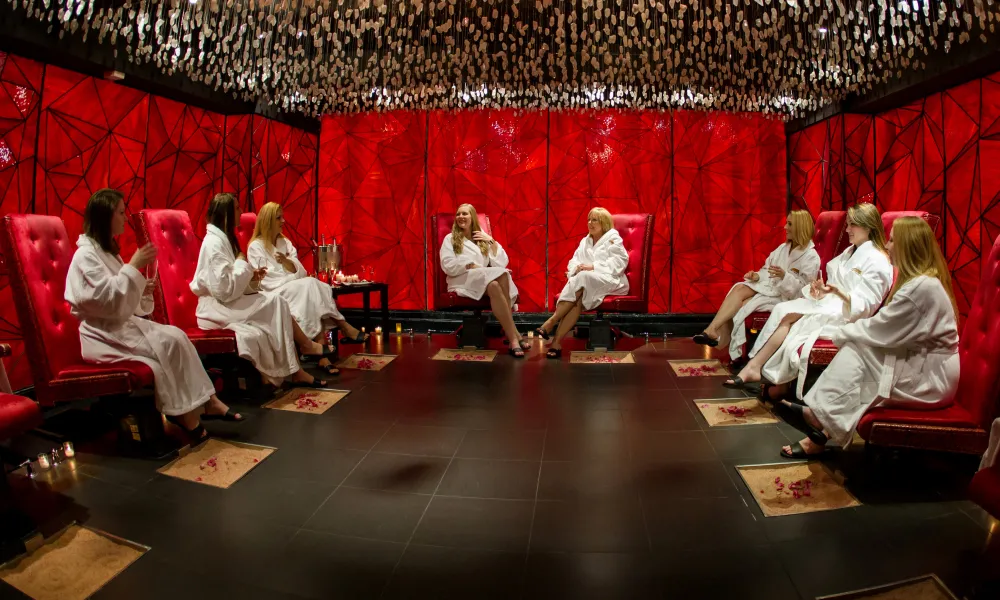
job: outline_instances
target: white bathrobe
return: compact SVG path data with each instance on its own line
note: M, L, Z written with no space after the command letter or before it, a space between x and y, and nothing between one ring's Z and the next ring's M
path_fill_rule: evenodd
M239 356L248 360L272 383L277 384L300 369L293 334L293 320L288 305L278 294L246 293L254 271L247 261L236 258L231 244L223 231L209 224L202 244L194 277L189 287L199 299L196 313L198 326L205 329L229 329L235 332Z
M277 293L286 301L293 316L307 337L313 339L325 331L336 326L334 322L344 320L333 299L330 285L309 276L302 264L298 261L296 248L285 237L280 237L270 253L268 252L263 241L259 239L250 243L247 251L249 263L257 267L266 266L268 270L261 283L261 290L268 293ZM275 257L277 253L283 253L295 266L295 272L288 272Z
M786 315L793 314L803 315L790 329L784 342L762 369L763 377L774 384L786 383L798 379L796 394L801 399L808 362L808 358L815 341L820 338L829 339L843 324L874 315L891 287L893 271L887 256L868 241L857 247L852 246L827 264L827 282L840 290L851 299L849 308L836 294L829 293L817 300L810 295L809 285L802 289L803 298L780 303L775 306L749 355L751 359L763 346Z
M794 248L787 242L782 244L771 253L758 273L758 282L744 281L733 286L745 285L758 293L746 302L734 316L730 347L731 359L738 359L743 353L743 346L746 342L745 321L750 314L759 311L769 311L780 302L796 299L802 296L802 288L815 280L819 272L820 258L814 246L811 240L805 248ZM782 279L772 278L767 269L772 266L780 267L786 272Z
M845 325L834 332L831 339L841 349L804 399L824 428L833 444L844 446L850 443L853 432L867 409L874 404L909 409L934 409L951 405L959 379L958 331L953 306L943 286L937 278L920 275L900 287L889 303L874 315Z
M153 312L153 296L144 294L147 280L137 269L124 263L119 256L106 252L90 236L80 235L68 272L64 297L79 320L82 357L89 362L102 364L133 360L147 364L153 372L155 395L159 408L164 414L172 416L185 414L209 401L215 390L192 343L180 329L139 318Z
M607 295L626 295L629 291L629 284L625 273L629 260L628 252L624 249L622 237L615 229L610 229L595 243L589 234L584 237L568 264L567 271L568 279L556 302L576 302L578 290L583 289L582 303L585 310L592 310L601 304ZM583 271L574 274L578 266L590 264L594 267L593 271Z
M468 239L464 240L461 253L456 254L453 249L452 234L448 234L443 241L439 253L441 267L447 276L448 291L453 292L462 297L478 300L482 298L489 283L508 273L509 257L500 244L496 243L496 252L494 256L492 248L485 257L476 242ZM509 286L509 294L512 305L517 300L518 292L511 276ZM480 268L466 269L468 264L476 264Z
M1000 456L1000 417L993 421L988 448L983 457L981 462L980 469L990 468L995 464Z

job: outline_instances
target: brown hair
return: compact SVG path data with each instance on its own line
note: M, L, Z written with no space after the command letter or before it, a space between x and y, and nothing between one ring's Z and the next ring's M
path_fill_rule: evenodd
M98 243L104 251L116 255L120 253L120 248L112 233L111 224L118 205L124 199L124 195L119 191L108 188L102 188L92 194L85 208L83 219L83 233Z

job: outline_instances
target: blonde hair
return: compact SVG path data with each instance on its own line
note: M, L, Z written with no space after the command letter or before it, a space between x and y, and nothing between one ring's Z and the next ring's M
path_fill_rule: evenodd
M274 202L268 202L259 210L250 243L258 239L262 240L266 250L270 253L274 250L274 243L279 239L284 237L280 232L278 225L278 216L282 209L280 205Z
M848 222L867 229L869 233L869 239L877 249L886 254L886 237L880 213L874 205L869 203L860 203L848 208Z
M893 262L898 274L886 300L887 304L901 287L910 280L921 275L938 278L951 301L956 319L960 316L952 287L950 272L930 226L921 217L907 216L895 220L892 228L893 246Z
M594 207L588 214L588 221L594 216L596 215L602 227L602 235L613 229L613 221L611 213L603 207Z
M795 210L788 213L787 220L792 226L793 232L793 236L789 243L795 248L806 248L813 237L815 232L815 227L813 219L810 213L805 210Z
M457 220L453 222L452 233L452 238L453 250L456 255L461 254L465 238L464 234L458 225ZM475 208L470 204L465 203L457 207L456 214L463 208L467 208L470 214L471 219L470 230L470 235L482 231ZM486 242L475 242L482 252L483 256L488 256L489 246Z

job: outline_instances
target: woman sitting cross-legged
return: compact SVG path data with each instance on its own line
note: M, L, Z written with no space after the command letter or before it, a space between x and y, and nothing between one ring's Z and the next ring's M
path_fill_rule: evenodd
M266 272L260 282L260 291L279 294L287 303L293 317L306 336L319 343L323 343L328 330L336 326L346 337L345 341L363 343L368 336L350 325L339 311L333 298L330 285L308 275L298 257L294 245L281 234L284 224L282 208L276 203L267 203L260 209L252 237L247 249L248 261L253 265L266 267ZM330 375L340 374L327 357L322 357L317 364Z
M784 401L777 406L779 413L791 424L807 434L807 438L781 449L785 458L800 458L821 453L828 442L847 447L857 425L868 408L873 405L920 409L940 408L951 403L960 375L957 321L958 313L948 268L932 230L925 221L916 217L901 217L894 222L888 249L898 275L885 306L876 315L842 326L831 337L840 350L804 398L805 406Z
M439 251L440 264L447 277L448 291L478 301L485 295L489 296L492 312L503 328L509 343L509 353L516 358L523 358L530 345L519 333L513 320L513 307L516 302L518 292L507 269L509 258L500 244L481 229L476 211L469 203L458 206L451 233L446 236Z
M736 284L730 290L712 321L703 333L694 336L694 342L712 347L729 345L730 356L735 361L741 357L746 339L744 322L751 313L758 311L770 311L777 303L802 297L802 289L816 278L819 272L820 258L813 245L814 224L810 212L803 210L789 212L785 223L786 241L771 253L760 270L748 272L744 277L744 281Z
M299 366L299 354L317 358L331 355L328 348L306 336L292 316L288 305L279 294L258 294L260 282L266 274L266 266L254 270L240 253L235 231L240 215L235 195L222 192L214 197L208 208L206 234L201 247L191 289L199 298L196 310L197 325L205 329L229 329L235 332L238 354L253 363L268 383L279 385L286 377L299 386L324 387L327 381L315 379Z
M220 401L192 343L180 329L140 318L153 312L155 279L147 280L142 271L156 260L156 250L150 243L138 249L127 265L122 261L115 238L125 230L125 208L122 193L109 189L101 189L91 196L84 213L84 234L80 236L67 275L65 298L75 316L81 321L79 329L82 357L88 361L101 364L132 360L146 364L154 373L154 389L157 405L170 421L182 428L194 442L208 436L200 421L211 419L242 421L243 417Z
M796 396L801 397L810 352L817 338L827 339L844 324L874 315L891 286L892 269L885 251L885 235L880 214L873 204L863 203L848 208L847 233L851 246L827 264L828 286L820 277L802 290L803 298L779 303L773 309L754 346L749 353L750 360L735 377L725 382L723 386L740 389L747 383L762 381L762 377L777 385L770 393L773 399L787 392L787 384L798 379Z
M561 341L573 328L584 310L591 310L599 306L607 295L626 295L629 291L629 284L625 273L629 259L619 232L613 228L612 216L605 208L596 207L588 215L588 235L583 238L568 264L567 271L568 280L557 300L556 310L535 332L547 340L557 325L551 346L546 353L547 358L561 358Z

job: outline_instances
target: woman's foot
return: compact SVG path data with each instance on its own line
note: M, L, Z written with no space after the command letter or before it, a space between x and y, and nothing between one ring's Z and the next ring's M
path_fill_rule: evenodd
M802 458L808 456L816 456L824 453L826 449L824 445L820 445L815 443L807 437L792 445L783 446L781 450L781 456L788 458Z
M514 344L509 347L508 353L515 358L522 359L525 357L525 352L519 344Z
M234 411L227 405L213 395L209 402L205 404L205 409L202 418L206 420L220 420L240 422L245 418L239 413Z
M301 369L290 377L291 382L296 385L312 387L323 387L327 385L326 380L318 380L306 371Z
M750 362L742 369L736 377L726 380L723 385L726 387L741 389L747 384L754 383L759 383L761 380L761 370Z
M340 370L333 365L330 360L326 358L323 358L318 361L317 366L318 368L323 370L329 375L340 375Z
M318 356L324 356L332 352L331 348L321 343L310 340L307 344L303 344L299 349L301 355L313 357Z
M517 344L522 350L526 351L530 350L531 346L531 342L522 337L518 337Z
M535 334L545 340L548 340L551 334L552 329L552 325L547 322L541 325L540 327L535 330Z
M196 443L202 441L208 437L207 431L202 426L198 415L191 412L185 414L173 416L167 414L166 418L169 422L180 428L191 441Z
M707 330L699 334L695 335L692 339L695 343L711 347L717 347L719 344L718 335L712 335Z

